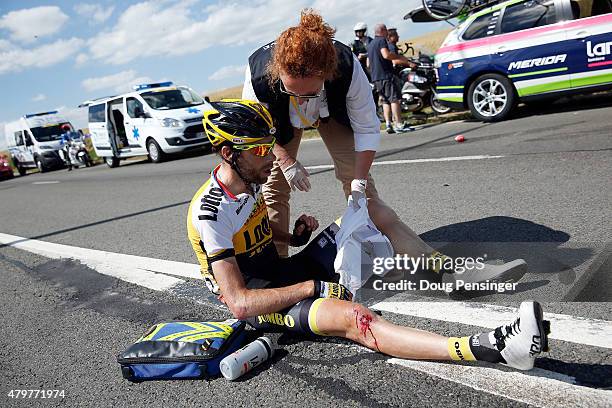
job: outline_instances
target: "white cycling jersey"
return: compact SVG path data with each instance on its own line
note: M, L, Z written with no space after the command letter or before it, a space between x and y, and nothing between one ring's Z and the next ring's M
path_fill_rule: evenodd
M195 194L189 206L187 225L189 239L201 266L201 271L208 286L214 293L218 292L212 271L212 263L219 260L235 256L242 273L249 275L257 275L257 269L278 259L277 253L272 240L272 235L266 206L262 192L261 185L252 184L254 195L243 193L235 196L219 181L216 175L220 165L211 172L210 177Z

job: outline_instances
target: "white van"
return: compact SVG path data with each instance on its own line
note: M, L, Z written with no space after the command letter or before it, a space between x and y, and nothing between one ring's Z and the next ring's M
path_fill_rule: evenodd
M121 159L147 154L152 162L161 162L167 154L207 147L210 143L204 133L202 124L203 112L211 107L204 99L191 89L185 86L174 86L172 82L145 84L134 86L134 91L126 94L85 102L89 107L89 128L94 148L98 156L103 158L109 167L116 167Z
M23 176L29 168L38 168L39 171L44 172L51 169L64 167L64 162L57 151L61 149L62 132L61 127L65 124L72 126L68 120L55 111L25 115L17 121L7 123L4 130L7 146L14 164L18 170L19 174Z

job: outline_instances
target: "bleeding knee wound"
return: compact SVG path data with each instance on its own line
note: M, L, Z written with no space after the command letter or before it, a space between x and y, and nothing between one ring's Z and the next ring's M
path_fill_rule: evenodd
M376 322L380 317L361 304L357 304L353 306L350 316L351 320L350 324L358 331L358 338L367 344L375 347L379 352L380 350L374 333L371 328L376 326Z

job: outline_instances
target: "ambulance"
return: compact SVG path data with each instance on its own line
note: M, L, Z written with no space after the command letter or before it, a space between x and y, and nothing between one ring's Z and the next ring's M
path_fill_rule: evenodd
M88 106L88 124L93 146L98 156L104 159L107 165L112 168L119 165L120 160L136 156L148 155L151 161L157 163L163 161L167 155L193 149L207 148L210 144L204 132L202 121L204 111L211 108L208 102L187 86L176 86L171 82L156 83L136 85L133 92L84 102L81 106Z
M436 89L440 100L446 105L461 109L469 109L474 117L487 123L506 119L519 101L529 103L544 99L553 99L570 94L612 89L612 0L510 0L479 10L468 17L448 35L436 54L435 59L438 81Z
M7 123L4 130L6 143L14 164L21 176L25 175L27 170L37 168L41 172L64 167L64 161L60 158L59 151L62 146L62 135L64 131L60 128L66 124L72 126L68 119L56 111L26 114L17 121Z

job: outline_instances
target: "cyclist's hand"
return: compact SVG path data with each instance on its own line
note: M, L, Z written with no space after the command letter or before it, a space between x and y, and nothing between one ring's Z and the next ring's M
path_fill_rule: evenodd
M309 241L313 231L319 227L318 221L312 216L308 216L304 214L296 220L292 236L291 236L289 244L294 247L298 247L304 245Z
M344 300L351 301L353 297L352 293L344 286L338 283L330 282L318 281L314 281L314 296L321 298L328 298Z
M351 188L352 204L354 209L357 210L360 208L359 200L363 198L367 203L366 194L367 180L363 179L354 179L351 183Z
M308 177L309 177L308 171L304 168L300 162L290 157L281 164L281 169L283 174L292 190L293 191L297 189L301 191L309 191L311 187Z

